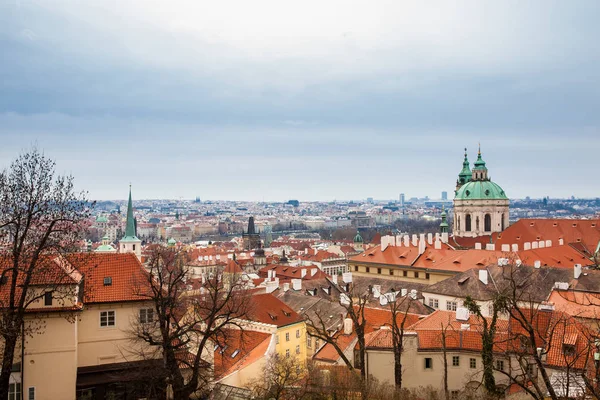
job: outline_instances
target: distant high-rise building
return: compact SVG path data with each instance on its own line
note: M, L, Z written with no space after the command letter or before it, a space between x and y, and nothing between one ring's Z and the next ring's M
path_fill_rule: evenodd
M448 199L448 195L447 191L442 191L441 194L441 199L445 201Z
M367 199L367 203L372 204L374 203L374 199L372 197L368 197Z
M401 193L399 199L401 208L402 207L404 207L405 203L405 194L403 193Z

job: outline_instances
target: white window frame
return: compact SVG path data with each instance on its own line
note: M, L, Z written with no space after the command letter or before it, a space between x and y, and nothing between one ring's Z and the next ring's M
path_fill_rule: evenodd
M8 400L21 400L22 392L22 387L21 382L13 382L9 384L9 387ZM11 384L14 390L12 391L10 390L11 386ZM17 389L18 386L18 391Z
M447 300L446 303L446 310L449 311L456 311L458 304L456 301L451 301Z
M429 305L431 308L438 309L439 307L439 300L436 298L429 298Z
M143 324L151 323L154 322L154 309L150 308L143 308L139 309L139 322ZM149 314L150 316L152 318L149 318Z
M103 328L111 328L116 326L116 311L112 310L106 310L104 311L100 311L100 327ZM109 313L113 312L113 323L111 326L109 323ZM103 320L102 314L105 313L106 313L106 325L102 325L102 318Z
M289 342L290 341L290 337L289 332L286 332L285 336L286 340L286 342Z

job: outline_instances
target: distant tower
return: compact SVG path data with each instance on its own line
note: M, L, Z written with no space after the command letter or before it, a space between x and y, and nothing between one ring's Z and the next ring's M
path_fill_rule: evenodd
M264 246L264 247L268 248L270 247L272 242L273 242L272 233L272 227L269 225L265 225L263 230L265 235Z
M405 194L403 193L401 193L399 198L400 202L400 207L404 207L405 203Z
M472 170L468 172L468 161L466 155L462 170L457 183L457 188L454 200L454 214L453 235L461 237L476 237L501 232L508 226L509 218L509 200L504 191L500 186L490 180L486 164L483 160L479 149L477 159Z
M441 194L441 198L444 202L445 201L448 199L448 195L447 191L442 191Z
M361 253L364 249L363 243L364 244L362 236L361 236L359 231L357 229L357 233L353 240L354 244L354 247L355 251L360 251Z
M449 226L447 222L447 214L443 206L442 210L441 217L442 220L440 224L440 231L442 238L442 242L444 243L448 243Z
M250 216L249 219L247 232L242 234L243 242L243 248L246 250L251 250L255 249L259 247L261 242L260 234L256 232L254 221L254 217Z
M467 147L463 150L465 151L464 156L463 167L458 176L456 187L456 192L463 185L471 180L472 176L472 173L470 169L470 164L467 157Z
M112 253L116 252L116 250L112 245L111 247L109 237L105 235L102 239L102 245L98 247L95 251L95 252L104 253Z
M260 247L254 251L254 256L253 256L255 267L256 265L259 269L260 268L265 265L266 265L267 261L264 249Z
M119 251L122 253L127 253L131 252L135 254L141 262L141 241L136 235L135 228L135 224L133 215L133 211L131 191L131 184L130 189L128 203L126 226L125 236L120 240L119 245Z

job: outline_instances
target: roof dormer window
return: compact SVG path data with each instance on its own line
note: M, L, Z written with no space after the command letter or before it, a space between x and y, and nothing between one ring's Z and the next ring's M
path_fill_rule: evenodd
M104 277L103 282L104 286L111 286L112 284L112 277Z

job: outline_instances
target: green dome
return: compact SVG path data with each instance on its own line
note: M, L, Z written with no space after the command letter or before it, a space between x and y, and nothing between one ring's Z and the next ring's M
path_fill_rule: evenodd
M502 188L494 182L487 180L481 181L471 181L463 185L456 191L455 200L509 200Z
M99 216L96 218L96 222L103 223L107 223L108 221L107 217L105 216Z
M178 242L173 238L172 237L168 240L167 244L172 246L176 244Z
M354 243L363 243L363 239L358 230L357 233L355 237L354 238Z

